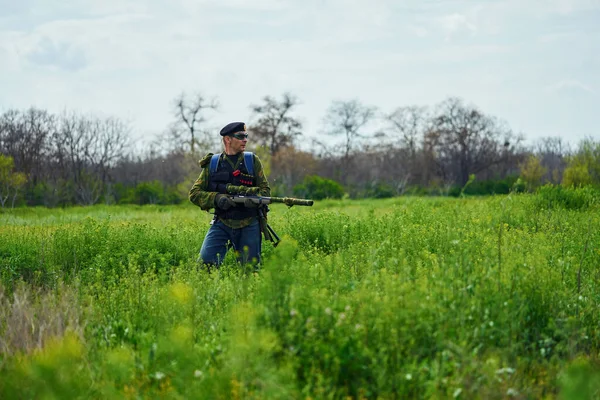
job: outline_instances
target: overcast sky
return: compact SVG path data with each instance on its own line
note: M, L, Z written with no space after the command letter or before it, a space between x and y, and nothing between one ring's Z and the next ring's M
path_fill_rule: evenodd
M487 113L502 119L530 141L547 136L561 136L575 143L583 137L600 138L597 116L600 112L600 0L502 0L492 1L436 0L213 0L0 0L0 110L36 106L56 113L65 109L104 115L114 115L129 121L137 137L150 137L165 129L172 120L172 101L181 91L197 92L219 99L222 108L208 122L217 129L233 120L251 121L249 105L268 95L279 96L287 90L298 96L302 104L297 110L308 135L319 135L325 112L331 101L357 99L386 113L405 105L433 106L450 96L457 96Z

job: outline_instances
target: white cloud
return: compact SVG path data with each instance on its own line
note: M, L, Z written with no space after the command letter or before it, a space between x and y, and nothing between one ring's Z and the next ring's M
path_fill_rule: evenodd
M409 25L406 29L408 32L420 38L427 37L430 33L428 29L422 26L413 25Z
M29 61L38 65L42 65L60 68L73 71L83 68L86 64L85 56L81 48L73 46L67 42L59 42L59 43L52 41L46 37L38 43L38 48L27 56Z
M445 33L448 40L454 35L460 33L467 32L472 34L476 32L477 28L475 24L469 20L468 16L458 13L453 13L453 14L442 16L438 21L440 27Z
M261 11L272 10L282 10L290 7L290 2L283 0L256 0L252 1L242 0L221 0L217 1L213 0L182 0L178 1L188 10L197 10L199 6L203 8L210 7L214 7L223 9L246 10L257 10Z
M547 87L547 91L552 93L570 91L574 90L579 91L583 91L589 93L596 94L592 87L577 80L571 79L566 79L557 82Z
M584 12L592 10L600 10L600 3L596 0L549 0L546 5L546 10L555 13L559 14L568 15L578 12Z
M514 98L543 104L549 92L569 89L589 92L600 83L592 78L593 68L572 71L573 66L597 63L584 49L598 44L598 38L582 35L589 27L581 24L573 38L588 46L571 46L571 40L556 40L552 46L542 46L543 37L566 33L552 31L544 19L538 20L538 13L563 18L555 7L550 12L534 2L511 0L474 4L463 0L438 2L375 0L306 0L301 3L281 0L178 0L174 1L96 0L25 0L27 7L14 7L8 20L0 18L0 108L10 106L26 107L33 104L52 110L66 108L119 115L131 120L137 130L159 132L171 121L170 101L183 90L199 91L209 96L218 96L223 106L213 122L248 118L250 105L265 95L277 96L288 89L299 96L303 104L298 111L311 131L317 131L321 117L332 98L356 98L388 109L416 103L433 105L448 95L463 95L467 99L507 113L498 115L510 121L515 115ZM558 82L539 95L546 82ZM580 0L573 8L572 14L586 4ZM577 76L579 81L560 81L564 77Z

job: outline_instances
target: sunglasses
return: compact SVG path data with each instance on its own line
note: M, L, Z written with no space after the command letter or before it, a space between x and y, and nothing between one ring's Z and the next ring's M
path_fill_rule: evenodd
M243 140L248 138L248 134L246 133L237 133L230 136L232 137L239 140Z

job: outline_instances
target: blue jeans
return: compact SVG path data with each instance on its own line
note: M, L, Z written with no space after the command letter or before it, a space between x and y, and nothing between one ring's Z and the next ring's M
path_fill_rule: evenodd
M238 261L243 263L250 262L254 264L260 263L262 237L258 220L254 220L249 226L239 229L234 229L227 226L221 221L217 221L211 225L204 239L200 252L200 257L201 261L208 264L217 265L221 264L228 250L233 247L237 254Z

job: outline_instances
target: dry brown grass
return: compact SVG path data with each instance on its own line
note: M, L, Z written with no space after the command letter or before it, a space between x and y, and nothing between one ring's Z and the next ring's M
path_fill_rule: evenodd
M47 340L53 337L62 337L67 330L74 332L83 340L83 331L82 310L77 297L76 289L63 286L51 291L44 291L21 284L12 294L7 294L4 288L0 284L0 355L11 355L18 352L29 353L36 349L42 348Z

